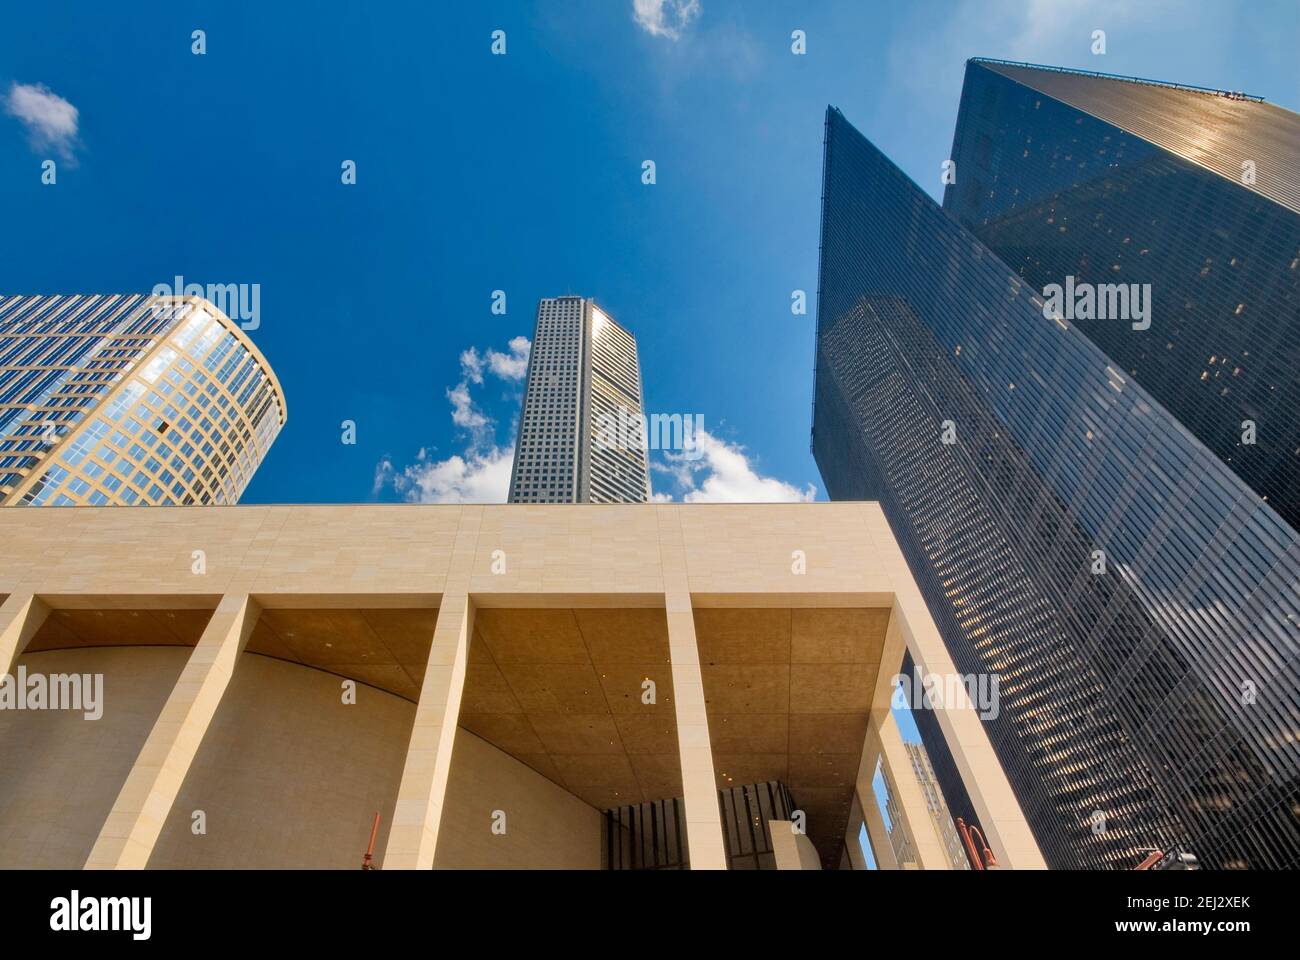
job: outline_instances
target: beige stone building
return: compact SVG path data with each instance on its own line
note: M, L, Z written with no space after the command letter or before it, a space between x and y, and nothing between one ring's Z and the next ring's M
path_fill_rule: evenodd
M864 820L879 866L947 869L948 859L888 707L905 649L924 672L952 675L954 668L878 505L843 502L751 505L421 505L92 508L0 511L0 674L8 674L0 728L0 867L359 867L378 813L375 859L383 868L862 867L857 838ZM1038 868L1043 860L971 704L942 708L939 721L991 847L1003 867ZM915 863L896 862L870 780L878 764L889 772ZM87 703L51 703L75 676L98 694L98 720ZM30 691L44 681L51 696L40 710Z

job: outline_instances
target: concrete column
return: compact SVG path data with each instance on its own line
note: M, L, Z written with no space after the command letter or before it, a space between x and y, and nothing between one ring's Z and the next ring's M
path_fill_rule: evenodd
M795 834L792 821L786 820L771 820L767 823L772 840L773 854L777 870L822 870L820 855L810 839L804 834Z
M17 592L9 595L0 607L0 675L12 673L15 665L27 644L43 623L49 612L48 605L30 592Z
M943 702L924 707L935 711L945 741L976 813L977 822L1002 868L1046 869L1045 861L984 728L977 705L967 699L959 703ZM921 676L935 675L947 690L961 690L958 686L945 681L958 676L958 671L927 613L919 628L914 628L910 616L896 604L889 626L885 648L888 653L893 635L900 665L904 643Z
M464 506L435 627L382 867L386 869L429 869L433 868L467 668L469 646L473 631L473 605L468 593L482 513L481 508Z
M1045 861L983 725L979 710L967 700L963 703L944 703L933 707L947 745L974 808L980 828L1002 867L1022 869L1046 869ZM892 688L891 682L906 649L920 673L937 675L942 681L960 676L879 506L873 504L866 520L877 558L890 573L895 587L895 601L883 649L880 676L872 712L887 710ZM894 670L886 670L885 664L895 665Z
M259 606L246 593L223 596L186 664L132 768L86 862L85 869L141 869L146 866L175 799L232 676L240 656L261 612Z
M666 594L671 665L691 869L728 869L723 830L693 617L688 594Z
M855 792L850 813L845 839L845 847L849 862L849 869L860 871L867 869L866 859L859 841L860 831L864 823L864 819L860 801Z
M864 775L860 769L856 789L856 796L863 811L863 815L877 870L898 870L900 866L893 848L879 805L879 799L876 794L872 780L874 776L874 763L870 770Z
M729 869L712 752L680 521L680 511L659 508L661 560L665 587L665 602L680 760L691 869Z
M896 807L903 823L894 825L905 830L917 857L917 866L922 869L952 869L939 835L892 713L887 712L880 716L873 714L872 722L878 739L881 763L889 786L896 801Z

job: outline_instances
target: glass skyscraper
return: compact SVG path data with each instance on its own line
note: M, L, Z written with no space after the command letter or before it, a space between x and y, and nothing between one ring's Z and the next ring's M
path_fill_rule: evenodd
M0 504L22 506L61 505L144 505L223 504L237 501L286 420L282 388L265 359L240 327L207 301L197 297L95 296L0 296Z
M832 107L826 123L813 451L831 497L880 500L960 672L1000 676L1000 710L985 726L1050 867L1132 868L1150 847L1191 852L1212 868L1300 866L1300 663L1300 536L1131 374L1071 321L1046 315L1043 296L914 184ZM916 709L917 720L954 816L972 816L930 711Z
M640 370L636 341L633 335L586 297L543 298L539 303L522 414L516 445L508 502L533 503L578 502L648 502L650 489Z
M1035 289L1064 284L1150 284L1149 328L1138 329L1120 319L1075 316L1075 324L1096 344L1292 525L1300 529L1300 226L1300 115L1253 98L1187 87L979 59L968 62L954 142L955 181L945 189L944 207Z

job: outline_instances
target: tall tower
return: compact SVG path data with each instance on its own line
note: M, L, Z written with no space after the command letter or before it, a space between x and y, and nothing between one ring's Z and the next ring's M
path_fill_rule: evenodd
M927 751L922 743L904 742L904 747L909 756L928 811L943 845L951 867L956 870L970 869L970 863L962 841L947 805Z
M269 364L238 325L204 298L130 295L0 296L0 506L229 504L237 501L286 420L283 391Z
M833 499L879 499L960 674L1000 678L1000 700L982 721L1050 867L1132 869L1146 848L1190 851L1209 867L1294 867L1300 863L1300 821L1293 802L1300 785L1299 713L1294 672L1300 632L1295 584L1300 576L1300 536L1225 458L1210 449L1082 327L1046 311L1043 296L928 196L832 107L827 113L813 450ZM970 818L951 757L945 757L935 711L913 702L913 713L953 813ZM973 173L959 162L958 181Z
M958 175L946 189L943 207L1037 291L1054 286L1097 295L1093 309L1066 309L1064 316L1106 353L1123 375L1138 382L1294 528L1300 525L1300 350L1300 115L1246 95L1097 74L974 58L968 62L952 152ZM1146 315L1133 321L1103 314L1103 304L1136 288L1147 292Z
M508 501L513 503L602 502L647 502L650 490L640 371L635 337L586 297L543 298L539 303Z

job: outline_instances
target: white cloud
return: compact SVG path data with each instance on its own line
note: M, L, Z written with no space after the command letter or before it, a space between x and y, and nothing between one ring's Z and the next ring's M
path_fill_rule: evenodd
M409 502L430 503L501 503L506 502L513 461L513 448L492 447L484 451L468 450L464 456L457 455L441 460L433 460L424 449L420 451L415 462L396 472L389 460L382 460L376 474L376 494L387 482Z
M453 422L462 432L467 444L462 452L437 460L426 447L419 450L413 462L401 467L386 455L375 466L372 494L377 496L389 487L407 502L440 503L501 503L507 500L513 463L513 447L499 447L496 442L496 421L478 406L470 386L484 384L486 372L507 382L517 382L525 377L531 344L526 336L510 339L508 353L471 347L460 354L461 381L446 390ZM694 434L695 448L688 452L663 454L664 463L652 463L653 468L674 477L684 502L792 502L815 500L816 488L810 483L802 489L779 479L758 473L742 446L722 440L701 429ZM674 496L663 491L652 494L652 503L673 502Z
M526 375L531 346L529 339L523 336L518 336L509 341L509 353L502 353L491 349L487 351L487 362L492 373L503 380L514 381L522 380Z
M463 378L479 384L483 383L482 369L483 361L476 347L471 347L460 354L460 361Z
M448 389L446 393L453 406L452 420L457 426L476 435L491 424L491 420L476 407L470 394L467 382L463 381L456 386Z
M506 501L513 462L513 447L499 448L495 441L496 422L478 406L471 392L471 385L483 385L485 370L505 381L516 382L524 377L531 344L527 337L519 336L509 341L509 354L489 349L484 354L473 346L460 354L461 381L446 390L453 422L465 435L468 444L463 452L440 460L434 459L426 448L419 449L414 462L399 469L387 455L376 464L372 493L377 497L388 485L408 502L437 503L498 503Z
M693 460L683 454L664 453L668 467L656 467L672 474L685 492L682 498L684 502L801 502L815 500L816 489L811 483L802 489L779 479L760 475L753 467L742 446L724 441L702 430L697 435Z
M76 107L41 84L21 84L13 81L4 102L5 112L21 121L27 129L30 144L35 151L54 149L67 161L74 161L77 142L79 113Z
M377 496L383 489L386 484L390 482L392 477L394 468L391 459L385 456L376 464L372 488L372 496Z
M633 16L636 24L652 36L661 37L674 41L679 39L686 27L700 16L702 9L699 0L632 0Z

